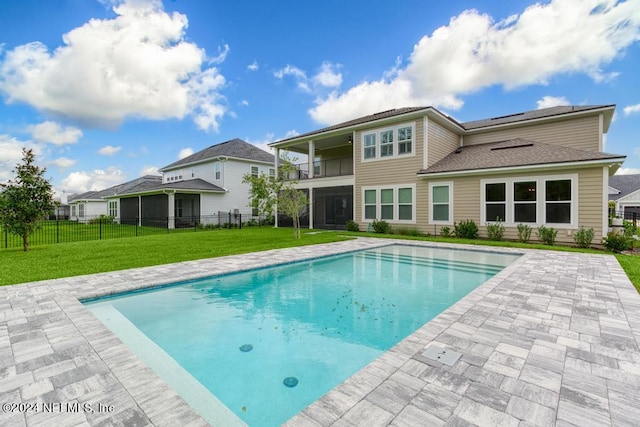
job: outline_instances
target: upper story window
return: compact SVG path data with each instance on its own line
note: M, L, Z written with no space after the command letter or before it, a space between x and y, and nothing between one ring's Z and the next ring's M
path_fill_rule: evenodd
M414 128L413 124L405 124L397 126L379 129L362 134L363 156L363 160L373 160L387 158L393 158L413 154L414 152L414 143L413 139L414 133Z
M370 134L367 134L363 136L364 142L363 141L364 148L364 159L372 159L376 157L376 136L375 132Z
M215 180L220 180L221 178L221 164L220 162L216 162L215 164L214 162L214 174Z
M258 166L251 166L251 175L255 177L258 177L259 175L259 170Z
M273 168L269 168L269 177L274 178L275 178L275 169Z

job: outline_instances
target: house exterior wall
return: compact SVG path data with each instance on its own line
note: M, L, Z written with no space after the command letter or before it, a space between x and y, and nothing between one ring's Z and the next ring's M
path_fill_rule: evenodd
M464 136L462 144L466 146L507 140L515 138L522 138L540 142L559 145L577 149L598 151L602 149L600 145L601 137L600 132L600 116L587 116L589 117L576 118L552 122L532 124L527 126L516 126L500 130L477 131L469 135Z
M88 220L96 217L100 215L108 215L108 203L105 201L84 201L82 202L76 202L70 203L70 206L75 206L75 216L70 216L70 220L80 220L78 221ZM82 217L79 216L79 207L80 203L84 205L84 216Z
M483 207L482 198L483 187L482 182L487 179L511 179L520 180L529 178L554 177L562 178L575 176L577 184L575 193L577 200L574 201L574 206L577 210L576 225L552 225L558 230L557 243L563 243L574 244L573 235L579 227L593 228L595 232L594 244L600 243L603 236L603 228L602 219L604 214L602 181L603 167L592 167L594 168L559 171L548 171L508 174L481 175L443 179L424 180L424 184L450 182L453 186L453 222L458 222L472 218L478 226L481 237L487 237L486 226L481 220ZM418 194L420 198L418 202L422 209L419 209L418 228L423 232L439 235L442 224L430 224L428 212L430 206L428 189L422 186ZM514 240L518 238L516 224L505 224L505 231L504 238L508 240ZM533 229L530 241L537 241L537 225L529 224ZM453 225L449 226L453 231Z
M412 121L401 120L378 128L374 128L356 132L353 151L355 164L354 207L354 220L366 229L366 223L363 219L363 188L386 186L409 185L416 185L417 180L416 173L422 168L424 157L424 122L422 118ZM393 158L386 158L367 161L363 161L363 134L376 129L383 129L404 124L414 124L413 153ZM392 225L395 221L389 221Z
M445 128L433 120L428 120L428 128L426 145L427 143L427 164L424 168L429 167L449 154L457 149L460 145L460 136L457 134Z

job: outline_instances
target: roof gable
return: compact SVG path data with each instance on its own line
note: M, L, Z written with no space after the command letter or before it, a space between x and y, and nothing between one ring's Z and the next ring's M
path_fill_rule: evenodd
M237 138L211 146L195 153L185 158L170 164L160 169L160 171L170 170L182 166L202 162L220 157L228 157L266 163L275 163L275 157L271 154L261 149L254 145Z

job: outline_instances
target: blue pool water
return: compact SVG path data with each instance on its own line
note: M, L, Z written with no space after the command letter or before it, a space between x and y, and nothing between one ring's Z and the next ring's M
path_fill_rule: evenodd
M128 337L134 346L147 339L162 350L146 353L165 353L207 389L239 418L250 425L265 426L281 424L450 306L515 260L519 256L483 252L437 249L415 246L393 245L386 247L200 280L176 286L89 302L86 306L122 338L133 330L145 339ZM109 323L131 325L124 332Z

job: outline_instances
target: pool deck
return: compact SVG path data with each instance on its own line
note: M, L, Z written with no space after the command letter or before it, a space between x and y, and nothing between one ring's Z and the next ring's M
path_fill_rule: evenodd
M435 426L616 426L637 425L640 418L640 297L613 256L441 244L429 242L397 241L398 243L518 253L524 256L287 422L288 426L350 426L354 425ZM82 305L79 300L176 281L248 269L395 243L395 240L362 238L352 241L279 250L0 287L0 426L30 426L115 425L200 426L209 424ZM432 344L463 354L451 367L421 355Z

